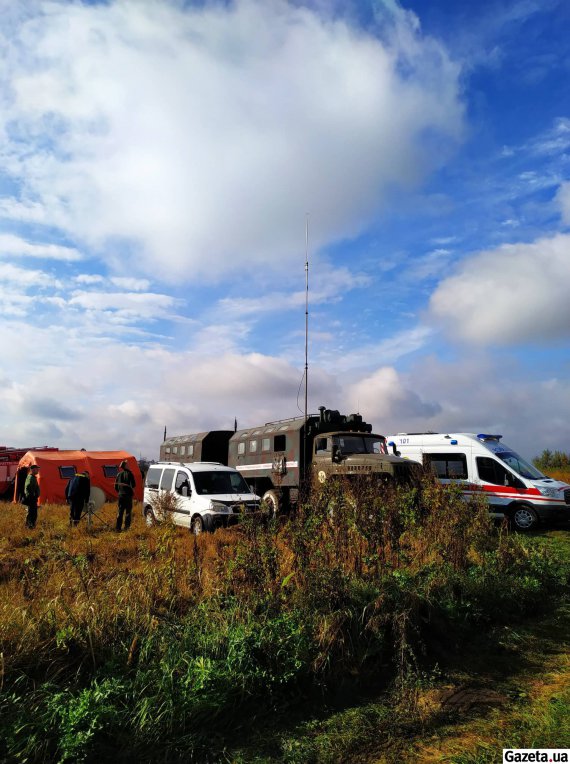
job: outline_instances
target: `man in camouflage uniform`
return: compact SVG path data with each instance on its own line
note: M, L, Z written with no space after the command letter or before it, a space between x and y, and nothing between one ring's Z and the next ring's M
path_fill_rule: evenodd
M38 510L38 502L40 494L40 489L37 477L39 470L39 465L32 465L25 482L24 491L24 503L27 507L26 526L31 529L35 528Z

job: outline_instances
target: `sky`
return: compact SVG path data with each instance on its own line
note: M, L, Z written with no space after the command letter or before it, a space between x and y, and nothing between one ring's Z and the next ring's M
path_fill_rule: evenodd
M570 452L570 4L564 0L251 0L109 0L105 2L54 0L0 0L0 444L125 450L155 460L166 426L168 435L251 426L304 413L306 258L309 289L308 397L310 413L321 405L347 413L360 412L378 433L433 431L495 432L528 459L548 448Z

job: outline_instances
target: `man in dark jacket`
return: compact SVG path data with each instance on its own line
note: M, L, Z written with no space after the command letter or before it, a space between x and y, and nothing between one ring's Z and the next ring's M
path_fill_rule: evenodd
M39 465L32 465L25 482L24 491L24 503L27 507L26 526L31 529L35 527L37 519L38 507L38 502L40 494L40 489L37 477L39 470Z
M70 508L70 525L77 526L85 509L85 507L89 500L91 487L89 471L77 474L70 480L66 489L66 498Z
M118 511L116 525L116 530L121 532L123 521L123 514L125 517L124 529L128 530L131 524L132 505L135 485L135 478L126 461L122 461L119 466L119 471L116 478L114 486L118 496Z

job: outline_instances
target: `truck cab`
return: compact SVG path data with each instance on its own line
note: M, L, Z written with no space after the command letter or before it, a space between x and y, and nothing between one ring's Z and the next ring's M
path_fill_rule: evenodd
M372 476L376 475L401 481L407 477L410 471L409 465L399 457L388 454L386 437L368 432L341 432L315 436L313 448L312 467L313 478L322 485L332 477Z

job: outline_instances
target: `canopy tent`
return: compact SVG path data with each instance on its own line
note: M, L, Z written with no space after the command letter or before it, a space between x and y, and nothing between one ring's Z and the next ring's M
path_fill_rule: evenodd
M107 500L112 501L117 499L114 483L121 461L126 461L135 478L135 498L142 501L143 483L140 471L135 457L124 451L41 451L29 450L19 461L15 488L14 499L18 500L23 492L25 480L31 466L36 464L40 469L38 476L40 487L40 504L55 503L65 503L65 489L70 479L77 473L87 470L90 474L91 485L99 487L105 494Z

